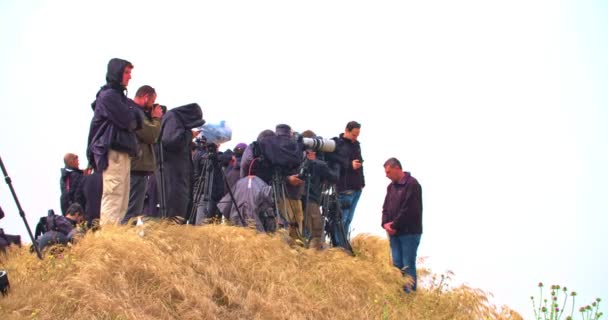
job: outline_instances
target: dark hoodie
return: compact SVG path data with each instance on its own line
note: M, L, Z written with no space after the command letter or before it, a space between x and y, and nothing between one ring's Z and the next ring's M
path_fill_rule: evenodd
M60 203L62 212L64 215L69 206L73 203L77 203L82 204L82 200L81 197L82 193L81 191L83 179L83 171L78 169L68 168L61 168L60 189L61 190Z
M192 132L191 129L202 126L205 122L202 118L202 110L197 103L191 104L171 109L163 116L162 120L160 138L162 146L164 191L166 202L167 215L171 217L176 216L187 217L192 194L193 174L193 169L191 153Z
M103 171L108 167L107 154L110 149L121 152L127 153L131 156L136 156L138 146L136 136L134 132L141 127L142 118L136 107L135 103L125 95L125 88L122 84L122 80L124 71L127 66L131 66L131 63L125 60L114 58L109 61L107 69L106 80L106 85L102 86L96 95L96 99L92 104L94 114L89 131L87 155L90 164L98 171Z

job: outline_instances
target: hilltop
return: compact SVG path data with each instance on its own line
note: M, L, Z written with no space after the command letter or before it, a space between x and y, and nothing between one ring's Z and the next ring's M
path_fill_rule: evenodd
M271 235L261 234L249 229L219 225L197 227L172 225L163 223L147 223L143 238L134 227L105 227L100 231L88 234L75 245L48 253L42 262L26 248L14 248L0 259L0 268L8 271L11 288L10 295L0 298L0 318L7 319L340 319L522 319L506 307L498 308L488 303L487 295L483 291L463 286L452 289L442 276L433 275L429 270L420 268L419 291L408 296L401 291L404 281L398 271L391 266L387 240L362 234L353 239L354 257L336 248L319 251L289 246L282 233Z

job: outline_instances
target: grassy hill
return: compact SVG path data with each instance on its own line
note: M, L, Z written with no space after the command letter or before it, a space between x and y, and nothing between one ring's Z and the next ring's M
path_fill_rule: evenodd
M486 294L480 290L466 287L450 288L443 277L420 268L419 291L408 296L401 291L404 281L398 271L390 265L389 247L386 240L370 236L358 236L353 241L355 258L337 249L319 251L289 246L281 233L269 236L248 229L219 225L199 227L147 223L143 238L134 227L105 227L101 231L89 234L75 245L46 255L45 261L39 260L25 248L14 248L0 259L0 268L8 271L11 288L9 296L0 297L0 319L380 319L522 319L519 315L505 307L499 308L488 304Z

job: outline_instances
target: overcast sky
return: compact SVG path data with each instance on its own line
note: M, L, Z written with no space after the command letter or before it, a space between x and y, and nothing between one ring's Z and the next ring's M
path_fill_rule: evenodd
M380 226L381 207L387 183L381 164L394 155L423 185L424 232L418 253L435 272L454 271L457 280L493 293L496 303L508 305L531 317L530 296L536 294L538 281L564 285L579 292L578 303L586 303L597 297L608 298L608 242L603 234L608 223L608 128L608 38L607 1L470 1L195 1L106 1L100 4L78 1L0 1L0 152L31 227L50 207L59 212L59 178L64 153L77 152L84 167L87 134L92 114L90 104L99 87L104 84L107 61L116 56L134 63L129 97L144 83L157 88L158 102L171 107L198 102L208 123L226 120L233 130L233 139L222 147L231 148L239 142L251 142L261 130L286 122L298 131L310 129L327 138L340 134L349 120L362 122L361 139L367 183L353 221L354 233L384 234ZM27 240L25 229L6 184L0 188L0 204L7 214L0 227Z

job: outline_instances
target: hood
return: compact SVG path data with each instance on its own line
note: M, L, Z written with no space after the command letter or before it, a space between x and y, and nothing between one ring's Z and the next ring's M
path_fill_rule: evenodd
M182 120L184 125L186 129L190 129L202 126L206 121L202 119L203 115L201 107L195 103L190 104L174 108L167 112L172 112L176 114L178 118Z
M106 77L106 83L111 87L115 88L117 87L124 88L122 85L122 79L124 71L126 66L133 66L130 62L126 60L118 58L112 58L108 63Z
M122 92L126 89L122 84L122 77L126 66L134 67L129 61L117 58L112 58L108 63L106 77L106 84L100 88L96 95L95 100L91 103L91 107L94 112L96 105L96 101L99 96L101 92L107 89L116 89Z

